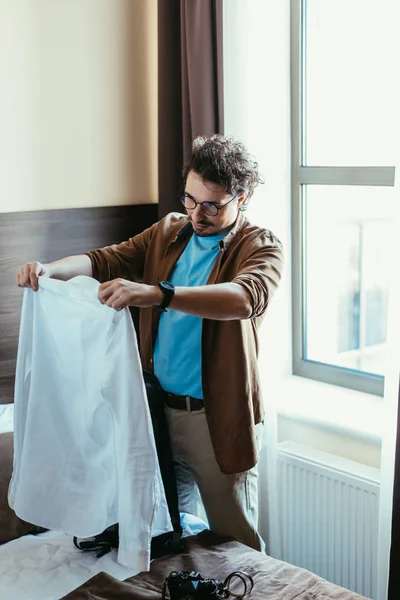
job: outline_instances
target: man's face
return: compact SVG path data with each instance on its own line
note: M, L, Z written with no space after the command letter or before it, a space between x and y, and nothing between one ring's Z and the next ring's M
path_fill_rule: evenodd
M242 194L233 200L233 196L225 191L223 186L208 181L204 182L198 174L191 170L188 175L185 187L185 195L198 203L193 209L186 209L188 216L192 223L194 231L198 236L204 237L218 234L228 230L234 223L237 217L239 208L246 198L246 194ZM219 208L231 200L232 201L219 211L217 215L213 216L207 214L201 209L201 204L205 203L213 203Z

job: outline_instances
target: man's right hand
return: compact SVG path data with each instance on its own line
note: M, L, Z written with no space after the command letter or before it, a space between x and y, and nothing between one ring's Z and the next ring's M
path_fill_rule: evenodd
M39 290L38 289L38 277L42 275L50 277L50 270L49 266L36 261L27 263L18 269L16 276L16 282L19 287L26 287L31 288L35 291Z

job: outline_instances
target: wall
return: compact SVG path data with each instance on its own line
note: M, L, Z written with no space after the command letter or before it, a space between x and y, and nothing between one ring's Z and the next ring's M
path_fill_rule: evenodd
M17 211L149 203L157 202L157 0L0 0L0 88L0 213Z
M31 260L46 262L127 239L152 224L157 218L158 175L157 144L157 0L0 0L0 246L1 276L0 299L0 403L12 403L20 310L23 290L15 286L15 272L20 265Z
M278 442L290 440L320 450L376 468L380 468L381 458L381 447L380 443L365 440L361 437L357 437L343 432L339 432L312 422L306 423L284 415L279 415L278 420Z

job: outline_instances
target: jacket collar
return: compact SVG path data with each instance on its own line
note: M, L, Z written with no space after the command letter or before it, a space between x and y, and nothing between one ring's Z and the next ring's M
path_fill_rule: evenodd
M232 228L228 232L226 236L219 242L220 250L226 251L233 240L237 234L241 231L245 224L246 220L243 212L239 210L238 215L234 224Z

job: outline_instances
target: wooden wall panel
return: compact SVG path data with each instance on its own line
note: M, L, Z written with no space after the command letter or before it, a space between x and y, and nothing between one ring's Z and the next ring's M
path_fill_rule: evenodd
M15 285L15 275L17 268L26 262L34 260L49 262L70 255L83 253L91 249L113 244L127 239L140 232L157 220L157 204L114 207L37 211L0 214L0 270L1 274L0 289L0 404L13 402L14 378L21 305L23 290Z

